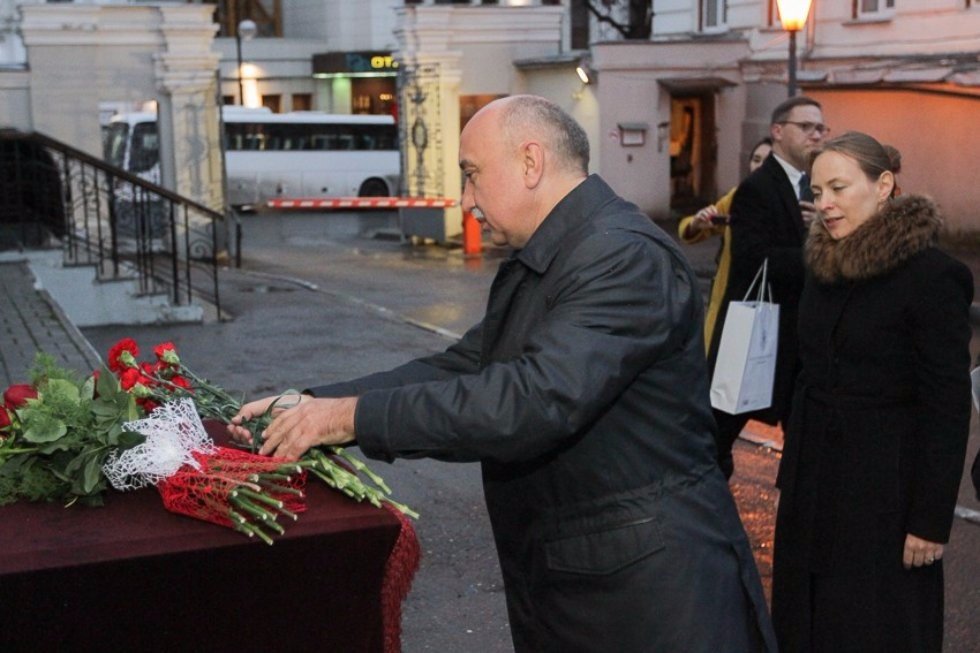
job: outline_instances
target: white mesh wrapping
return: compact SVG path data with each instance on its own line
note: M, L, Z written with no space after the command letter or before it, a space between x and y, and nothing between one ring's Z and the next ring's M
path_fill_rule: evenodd
M166 403L155 410L150 417L124 424L124 429L146 435L145 442L122 452L114 450L103 465L103 472L113 487L118 490L138 489L158 482L174 474L183 465L188 464L199 470L199 465L191 454L195 451L206 453L214 452L215 447L205 430L192 400L186 398L179 401Z

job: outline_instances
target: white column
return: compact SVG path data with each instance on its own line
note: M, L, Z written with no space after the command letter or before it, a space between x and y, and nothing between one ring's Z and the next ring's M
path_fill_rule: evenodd
M461 176L458 164L459 134L459 91L462 72L460 66L461 52L449 49L449 11L417 12L413 6L399 9L399 27L395 32L399 42L399 49L395 54L399 64L399 126L402 138L403 171L402 192L411 196L460 198ZM461 209L457 206L444 210L444 231L447 236L455 236L463 230Z
M213 6L188 4L176 6L159 6L163 49L153 56L154 74L160 94L158 113L161 147L161 173L164 185L187 197L218 211L224 207L217 93L217 69L220 55L210 50L217 25L212 21Z

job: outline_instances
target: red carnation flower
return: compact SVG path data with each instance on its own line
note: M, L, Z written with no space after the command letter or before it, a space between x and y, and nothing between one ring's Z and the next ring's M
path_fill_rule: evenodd
M153 364L146 362L140 364L139 368L143 376L143 385L150 385L155 384L153 377L155 377L159 369Z
M139 354L139 349L137 344L132 338L124 338L119 341L110 349L108 365L109 369L117 373L136 365L136 359Z
M160 404L152 399L148 398L141 398L136 400L137 404L141 406L147 414L152 413Z
M4 402L9 409L15 409L24 405L28 399L33 399L39 397L35 388L28 384L16 384L9 387L3 394Z
M174 375L169 381L174 385L189 391L191 391L192 387L191 383L185 377L178 375Z
M180 364L180 360L173 343L168 341L157 345L154 348L154 352L161 367L166 366L176 367Z
M138 368L125 368L119 376L120 381L120 385L123 390L129 391L134 386L142 381L143 377Z

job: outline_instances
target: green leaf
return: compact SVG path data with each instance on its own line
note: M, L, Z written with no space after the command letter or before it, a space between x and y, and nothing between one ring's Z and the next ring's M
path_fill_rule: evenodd
M58 452L67 451L78 445L77 441L67 438L62 438L51 442L38 445L38 454L43 455L49 455Z
M25 411L24 423L26 427L23 436L24 440L34 443L44 443L56 441L65 435L68 430L66 424L61 420L54 416L38 410Z
M115 439L115 446L123 450L132 448L141 444L146 441L146 436L138 432L126 431L121 431Z
M114 373L110 371L107 367L103 366L100 371L99 377L96 385L96 389L100 397L104 397L113 396L119 393L121 389L119 382Z
M104 448L85 450L70 461L63 471L64 476L71 481L73 494L84 496L91 493L97 489L103 481L101 468L104 457Z
M50 402L58 404L69 403L76 405L80 403L81 395L79 388L70 381L62 379L49 379L43 387L43 402Z
M82 494L89 494L97 490L104 481L102 475L102 470L103 456L100 455L101 452L96 451L91 453L85 464L82 473Z
M114 403L103 398L99 398L92 402L92 410L93 414L100 418L107 418L112 419L116 417L120 414L120 408Z
M81 388L81 395L84 400L92 400L95 396L95 378L92 376L88 376L85 380Z

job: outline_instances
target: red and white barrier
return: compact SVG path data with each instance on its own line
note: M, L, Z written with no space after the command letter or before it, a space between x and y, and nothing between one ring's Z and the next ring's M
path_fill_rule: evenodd
M349 209L414 208L440 208L456 206L457 201L449 198L374 197L330 197L326 198L296 198L292 199L280 198L267 201L267 207L277 209Z

